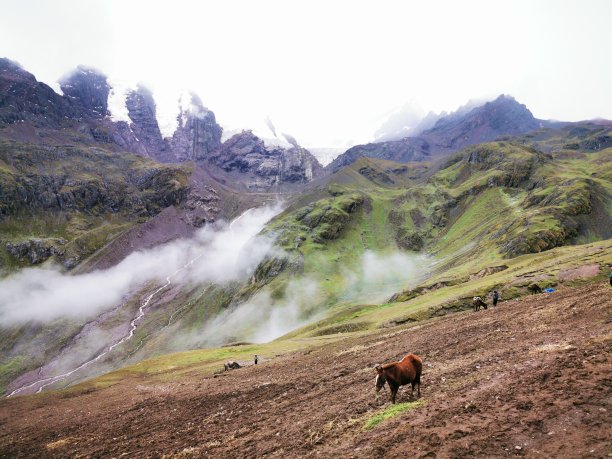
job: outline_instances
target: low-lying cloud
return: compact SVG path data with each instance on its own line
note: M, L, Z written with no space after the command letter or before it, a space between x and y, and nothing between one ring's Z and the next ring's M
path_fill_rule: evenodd
M325 307L332 298L322 288L322 280L313 274L289 280L281 298L275 297L265 288L248 300L221 313L205 325L203 329L193 336L185 336L178 339L186 347L210 347L238 341L257 342L268 342L317 319L321 318L325 312ZM342 273L343 285L338 285L338 290L334 293L338 300L356 302L377 302L384 301L392 294L412 285L417 285L426 274L429 262L425 256L399 252L380 254L368 250L363 255L354 271L336 266Z
M289 280L283 298L273 298L267 289L262 290L245 302L231 309L221 313L205 325L204 329L198 333L197 339L203 346L215 346L234 341L267 342L281 336L311 320L319 305L317 299L320 289L319 283L312 277L303 277Z
M52 268L27 268L0 281L0 326L9 326L30 322L45 322L64 317L92 317L119 304L131 293L149 281L164 282L170 277L173 282L191 281L208 282L221 284L246 279L272 249L273 240L257 235L268 221L282 209L278 206L250 209L230 224L203 228L191 239L178 240L153 249L132 253L116 266L106 270L77 275L69 275Z
M390 253L377 253L367 249L361 258L358 270L354 271L344 270L344 276L347 280L347 286L344 299L358 300L364 302L378 302L386 300L390 295L411 286L418 284L427 274L430 262L425 255L395 251Z

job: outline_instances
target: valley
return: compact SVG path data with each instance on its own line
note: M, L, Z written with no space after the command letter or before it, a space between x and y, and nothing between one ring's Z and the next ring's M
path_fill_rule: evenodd
M605 120L566 122L536 119L527 107L506 94L441 115L417 133L347 148L324 167L313 153L267 121L274 138L260 137L248 129L227 134L196 93L184 93L178 101L175 125L162 127L153 93L140 83L119 97L103 72L80 66L60 81L61 95L10 59L0 61L0 393L0 455L12 457L121 456L139 457L260 456L372 456L409 454L418 457L529 456L600 457L606 454L610 385L610 291L607 278L612 268L612 122ZM374 365L401 357L409 351L421 355L425 363L423 399L409 400L405 390L394 408L373 389ZM474 296L489 302L495 290L502 298L498 307L472 313ZM228 360L238 361L242 369L221 372Z

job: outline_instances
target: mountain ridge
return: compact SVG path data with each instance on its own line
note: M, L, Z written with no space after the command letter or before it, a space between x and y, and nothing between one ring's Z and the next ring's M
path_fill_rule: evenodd
M156 114L156 105L150 90L141 85L126 91L124 103L127 118L115 122L108 103L112 88L105 74L97 70L81 66L61 78L60 85L65 95L58 95L47 85L36 80L35 76L7 58L1 58L0 63L0 122L1 136L8 139L45 144L49 143L103 146L118 151L126 151L167 163L196 162L207 162L214 157L215 161L227 163L231 159L219 160L225 154L231 155L231 147L222 148L222 128L217 122L214 113L203 105L201 98L193 93L185 93L177 103L179 110L176 120L177 125L171 137L163 137ZM276 157L279 171L276 175L277 180L256 180L250 187L259 190L288 183L308 181L322 173L322 167L310 152L296 144L294 140L290 148L262 146L259 153L266 157ZM260 177L266 166L263 156L254 166L253 170L236 169ZM303 163L300 167L296 163L296 153Z
M398 140L372 143L354 146L333 160L328 168L334 171L353 162L357 157L366 156L392 160L400 162L429 160L452 153L470 145L493 140L505 135L513 135L522 134L540 128L550 123L535 119L525 105L518 103L512 96L500 95L494 100L472 108L461 109L438 119L433 126L414 137L408 137Z

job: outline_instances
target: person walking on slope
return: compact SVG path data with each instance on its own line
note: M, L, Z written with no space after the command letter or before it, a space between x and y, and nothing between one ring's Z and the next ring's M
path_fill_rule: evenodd
M496 289L495 291L494 289L493 294L493 305L495 308L497 304L499 299L499 295Z

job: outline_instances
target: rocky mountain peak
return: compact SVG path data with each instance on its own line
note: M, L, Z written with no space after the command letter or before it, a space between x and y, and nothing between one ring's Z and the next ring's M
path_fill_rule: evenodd
M136 89L128 92L125 103L128 111L128 115L132 122L130 126L139 142L143 143L150 155L154 157L159 156L160 153L166 149L166 145L162 137L156 114L156 105L151 91L143 85L139 84Z
M198 95L190 93L183 96L179 101L181 110L177 118L178 126L170 142L171 147L175 160L181 161L198 160L206 159L214 151L218 149L221 145L222 128L216 121L214 113L206 108Z
M0 127L11 125L27 121L38 127L56 127L64 117L78 116L78 111L71 105L70 101L54 92L49 86L36 80L35 76L25 70L18 64L6 58L0 58Z
M7 83L10 82L21 82L36 83L36 79L33 75L22 68L18 63L11 60L7 58L0 58L0 73L2 81Z
M60 86L64 94L78 105L85 109L92 115L98 117L104 117L108 115L108 97L111 88L107 80L107 76L95 69L79 65L76 69L60 79Z
M431 129L422 134L426 134L450 128L454 128L463 125L472 129L476 127L485 125L495 131L503 131L503 134L510 134L535 129L539 126L539 123L525 105L518 102L511 96L502 94L495 99L478 106L463 111L459 110L451 115L440 118Z
M480 105L472 101L452 113L438 119L433 126L414 137L408 137L398 140L374 143L354 146L335 159L328 167L333 171L352 163L362 156L386 159L402 162L427 160L433 157L447 155L470 145L494 140L506 135L513 135L525 133L540 128L543 122L535 118L525 105L519 103L511 96L502 94L494 100ZM429 117L431 122L435 119L435 114Z
M305 183L321 175L323 168L315 157L307 150L298 146L290 148L272 147L266 147L265 142L248 129L236 134L222 144L220 148L210 157L210 162L228 173L238 173L250 175L249 179L243 180L248 189L266 189L286 183Z

